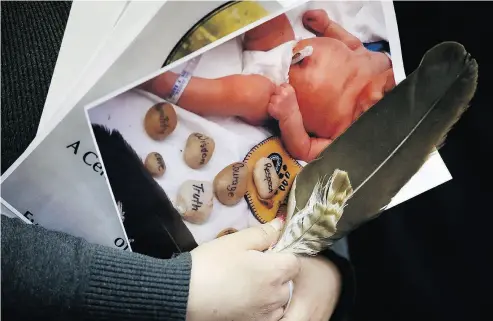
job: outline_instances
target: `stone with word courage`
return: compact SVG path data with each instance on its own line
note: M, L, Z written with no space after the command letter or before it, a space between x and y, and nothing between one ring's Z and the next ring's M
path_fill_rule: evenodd
M150 152L147 156L144 162L146 169L150 172L152 176L157 177L162 177L166 170L166 166L164 161L162 157L159 153L155 152Z
M219 172L214 179L213 184L215 196L223 205L230 206L236 205L244 196L247 190L247 182L248 168L246 164L242 162L236 162L229 165Z
M158 103L150 108L147 112L144 119L144 127L146 132L152 139L160 141L163 140L172 133L175 129L177 125L177 117L176 112L174 108L171 104L167 103Z
M208 163L211 158L215 148L215 143L212 138L200 133L192 133L188 138L186 144L184 152L184 161L190 168L194 169L198 169L204 166Z
M209 217L213 208L213 191L212 184L206 181L188 180L183 183L180 187L175 205L176 208L183 218L185 220L191 223L198 224L203 224Z
M264 199L269 199L274 195L278 188L280 184L280 180L277 174L272 160L268 158L264 157L258 160L255 164L253 171L253 179L259 196Z

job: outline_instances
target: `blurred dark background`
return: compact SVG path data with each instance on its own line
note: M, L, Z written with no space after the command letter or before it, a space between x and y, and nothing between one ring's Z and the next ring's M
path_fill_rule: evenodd
M493 285L493 242L490 238L490 231L493 225L493 212L490 200L492 190L490 180L493 163L487 154L492 145L491 122L493 114L491 104L493 85L491 79L493 74L491 49L488 49L493 33L490 24L493 4L489 2L412 2L396 1L395 6L406 73L412 72L418 65L424 52L439 42L451 40L461 42L479 63L479 86L471 107L452 131L440 153L452 174L453 180L385 212L377 219L361 228L350 236L350 253L357 276L357 303L354 311L356 320L469 320L474 321L493 320L493 313L490 307ZM1 121L2 173L12 164L34 138L70 9L70 2L1 2L2 49ZM49 24L52 32L46 33L36 25ZM3 84L8 77L13 80L14 86ZM48 11L49 15L40 17L39 10ZM36 31L27 33L28 28Z
M356 314L360 320L493 320L491 305L493 282L493 243L490 230L493 223L493 211L491 207L491 180L493 163L489 155L492 144L492 88L493 64L488 43L493 35L493 29L489 24L493 2L430 2L426 1L412 2L395 1L395 6L405 68L407 75L416 68L426 50L441 41L456 41L462 43L478 62L479 66L478 90L470 108L451 132L440 153L454 179L383 213L379 218L358 230L350 238L350 254L356 270L358 290Z

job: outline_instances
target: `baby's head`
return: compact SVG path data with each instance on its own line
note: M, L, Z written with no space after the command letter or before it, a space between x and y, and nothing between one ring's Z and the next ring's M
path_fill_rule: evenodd
M390 59L383 53L372 52L362 47L361 50L352 50L339 40L326 37L319 37L302 40L295 46L294 53L308 46L313 46L313 53L298 63L291 66L289 73L289 81L295 90L300 110L306 131L318 137L330 138L334 139L338 136L357 118L379 100L383 97L384 93L395 86Z

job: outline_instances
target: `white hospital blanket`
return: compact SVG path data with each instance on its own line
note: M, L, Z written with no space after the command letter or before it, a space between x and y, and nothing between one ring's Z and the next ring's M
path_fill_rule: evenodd
M174 132L162 142L156 142L149 138L145 132L143 125L144 116L148 109L157 102L162 100L152 95L135 90L120 95L88 111L92 123L104 125L111 129L117 129L143 160L151 152L159 152L164 158L167 168L165 175L156 179L173 202L176 198L178 189L185 180L204 180L212 182L216 174L226 166L237 161L242 161L251 148L271 135L266 129L248 125L235 118L201 117L176 106L178 125ZM385 38L384 18L380 2L329 2L325 1L306 4L288 13L296 35L300 39L314 36L305 30L301 22L301 14L308 9L326 9L332 19L343 24L346 29L359 37L363 41L371 41ZM198 244L213 239L223 229L231 227L239 230L259 223L250 212L244 199L232 207L223 206L214 198L213 211L208 221L201 226L185 222ZM193 76L208 78L216 78L233 74L242 74L242 46L238 37L203 54ZM213 138L216 144L215 151L208 165L199 170L192 170L184 162L182 153L188 136L196 130ZM172 71L179 73L185 66L179 66Z
M167 194L170 199L175 202L180 185L187 180L202 180L212 182L216 174L229 164L238 161L242 161L251 148L268 135L263 129L250 130L250 135L246 136L238 135L213 122L178 107L175 108L177 113L178 123L174 132L163 141L154 141L146 133L143 125L144 117L148 109L156 103L163 101L155 96L141 91L133 90L116 97L95 108L88 111L91 123L103 125L109 128L118 130L142 160L151 152L158 152L162 155L167 167L165 174L156 180ZM208 221L202 225L197 225L185 222L198 244L215 238L218 233L226 228L232 227L239 230L248 227L250 222L254 220L253 214L251 215L245 200L232 207L224 206L214 198L213 211ZM188 136L194 132L201 132L213 138L216 144L212 158L206 166L198 170L194 170L188 167L183 159L183 152Z

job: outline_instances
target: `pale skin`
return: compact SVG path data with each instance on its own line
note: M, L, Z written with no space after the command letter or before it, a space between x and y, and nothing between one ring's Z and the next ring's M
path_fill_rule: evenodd
M294 158L308 162L312 160L360 116L395 86L391 60L384 54L367 50L358 39L328 17L324 10L309 10L302 15L304 27L318 36L300 41L294 49L294 53L308 45L314 47L314 54L291 66L289 73L290 84L283 84L276 86L268 79L260 75L232 75L214 79L193 77L178 102L179 106L200 115L207 116L236 116L253 125L261 125L270 117L278 120L281 131L281 138L286 149ZM267 51L296 38L286 15L281 15L245 33L244 50ZM173 72L167 72L142 85L143 88L161 97L167 97L177 77Z
M306 258L287 253L263 253L279 239L282 222L279 218L268 223L231 234L201 245L191 252L192 258L192 268L187 311L187 321L279 321L327 321L334 310L340 290L340 274L332 263L324 258ZM294 280L294 293L289 309L284 311L289 298L288 280Z

